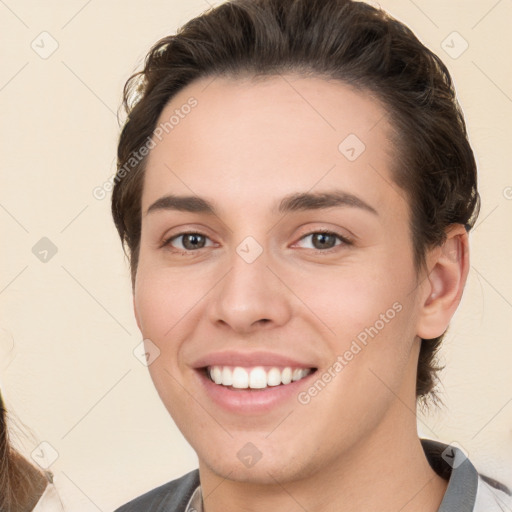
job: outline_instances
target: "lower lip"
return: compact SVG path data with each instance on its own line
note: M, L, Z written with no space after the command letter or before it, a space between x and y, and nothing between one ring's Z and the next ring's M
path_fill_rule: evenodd
M216 384L205 375L203 370L196 370L202 385L210 399L215 403L224 409L230 412L240 414L260 414L268 412L275 408L297 399L299 392L306 388L313 376L318 372L314 371L307 376L299 380L291 382L290 384L269 387L261 389L236 389Z

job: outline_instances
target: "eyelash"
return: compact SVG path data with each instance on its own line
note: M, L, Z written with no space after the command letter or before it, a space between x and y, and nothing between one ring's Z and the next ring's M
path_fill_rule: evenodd
M319 230L312 231L303 235L299 240L302 240L312 235L319 234L331 235L339 239L342 243L328 249L307 249L312 250L318 253L330 253L342 245L348 246L353 245L352 240L333 231L319 229ZM182 255L188 255L195 252L199 252L202 248L195 250L183 250L174 248L170 245L172 241L186 235L199 235L209 240L208 236L200 232L194 231L184 232L172 236L163 241L161 248L168 248L173 252Z

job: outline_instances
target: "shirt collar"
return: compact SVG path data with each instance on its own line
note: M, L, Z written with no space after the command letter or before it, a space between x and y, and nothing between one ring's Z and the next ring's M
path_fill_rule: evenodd
M440 506L437 512L473 512L475 503L478 485L478 473L473 465L461 449L453 445L448 445L432 440L420 439L427 458L432 468L442 477L448 480L448 486Z
M200 484L195 490L188 502L184 512L203 512L202 496Z
M46 471L45 475L48 481L47 485L43 493L32 512L64 512L64 509L62 501L54 482L54 475L50 472Z

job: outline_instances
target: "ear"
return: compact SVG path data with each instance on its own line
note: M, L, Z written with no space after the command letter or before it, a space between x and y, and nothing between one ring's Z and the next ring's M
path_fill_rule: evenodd
M445 243L429 252L427 256L427 268L431 269L424 283L424 292L421 296L421 306L418 319L417 336L426 339L432 339L442 335L446 330L460 302L469 271L469 244L467 231L462 224L453 224L447 231L447 237Z

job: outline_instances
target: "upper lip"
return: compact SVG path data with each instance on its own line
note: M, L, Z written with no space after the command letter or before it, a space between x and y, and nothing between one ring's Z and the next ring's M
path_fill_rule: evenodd
M270 352L257 351L251 352L223 351L225 352L217 352L206 355L196 360L192 365L196 369L212 366L238 366L245 367L266 366L287 367L310 368L316 368L311 363L284 355Z

